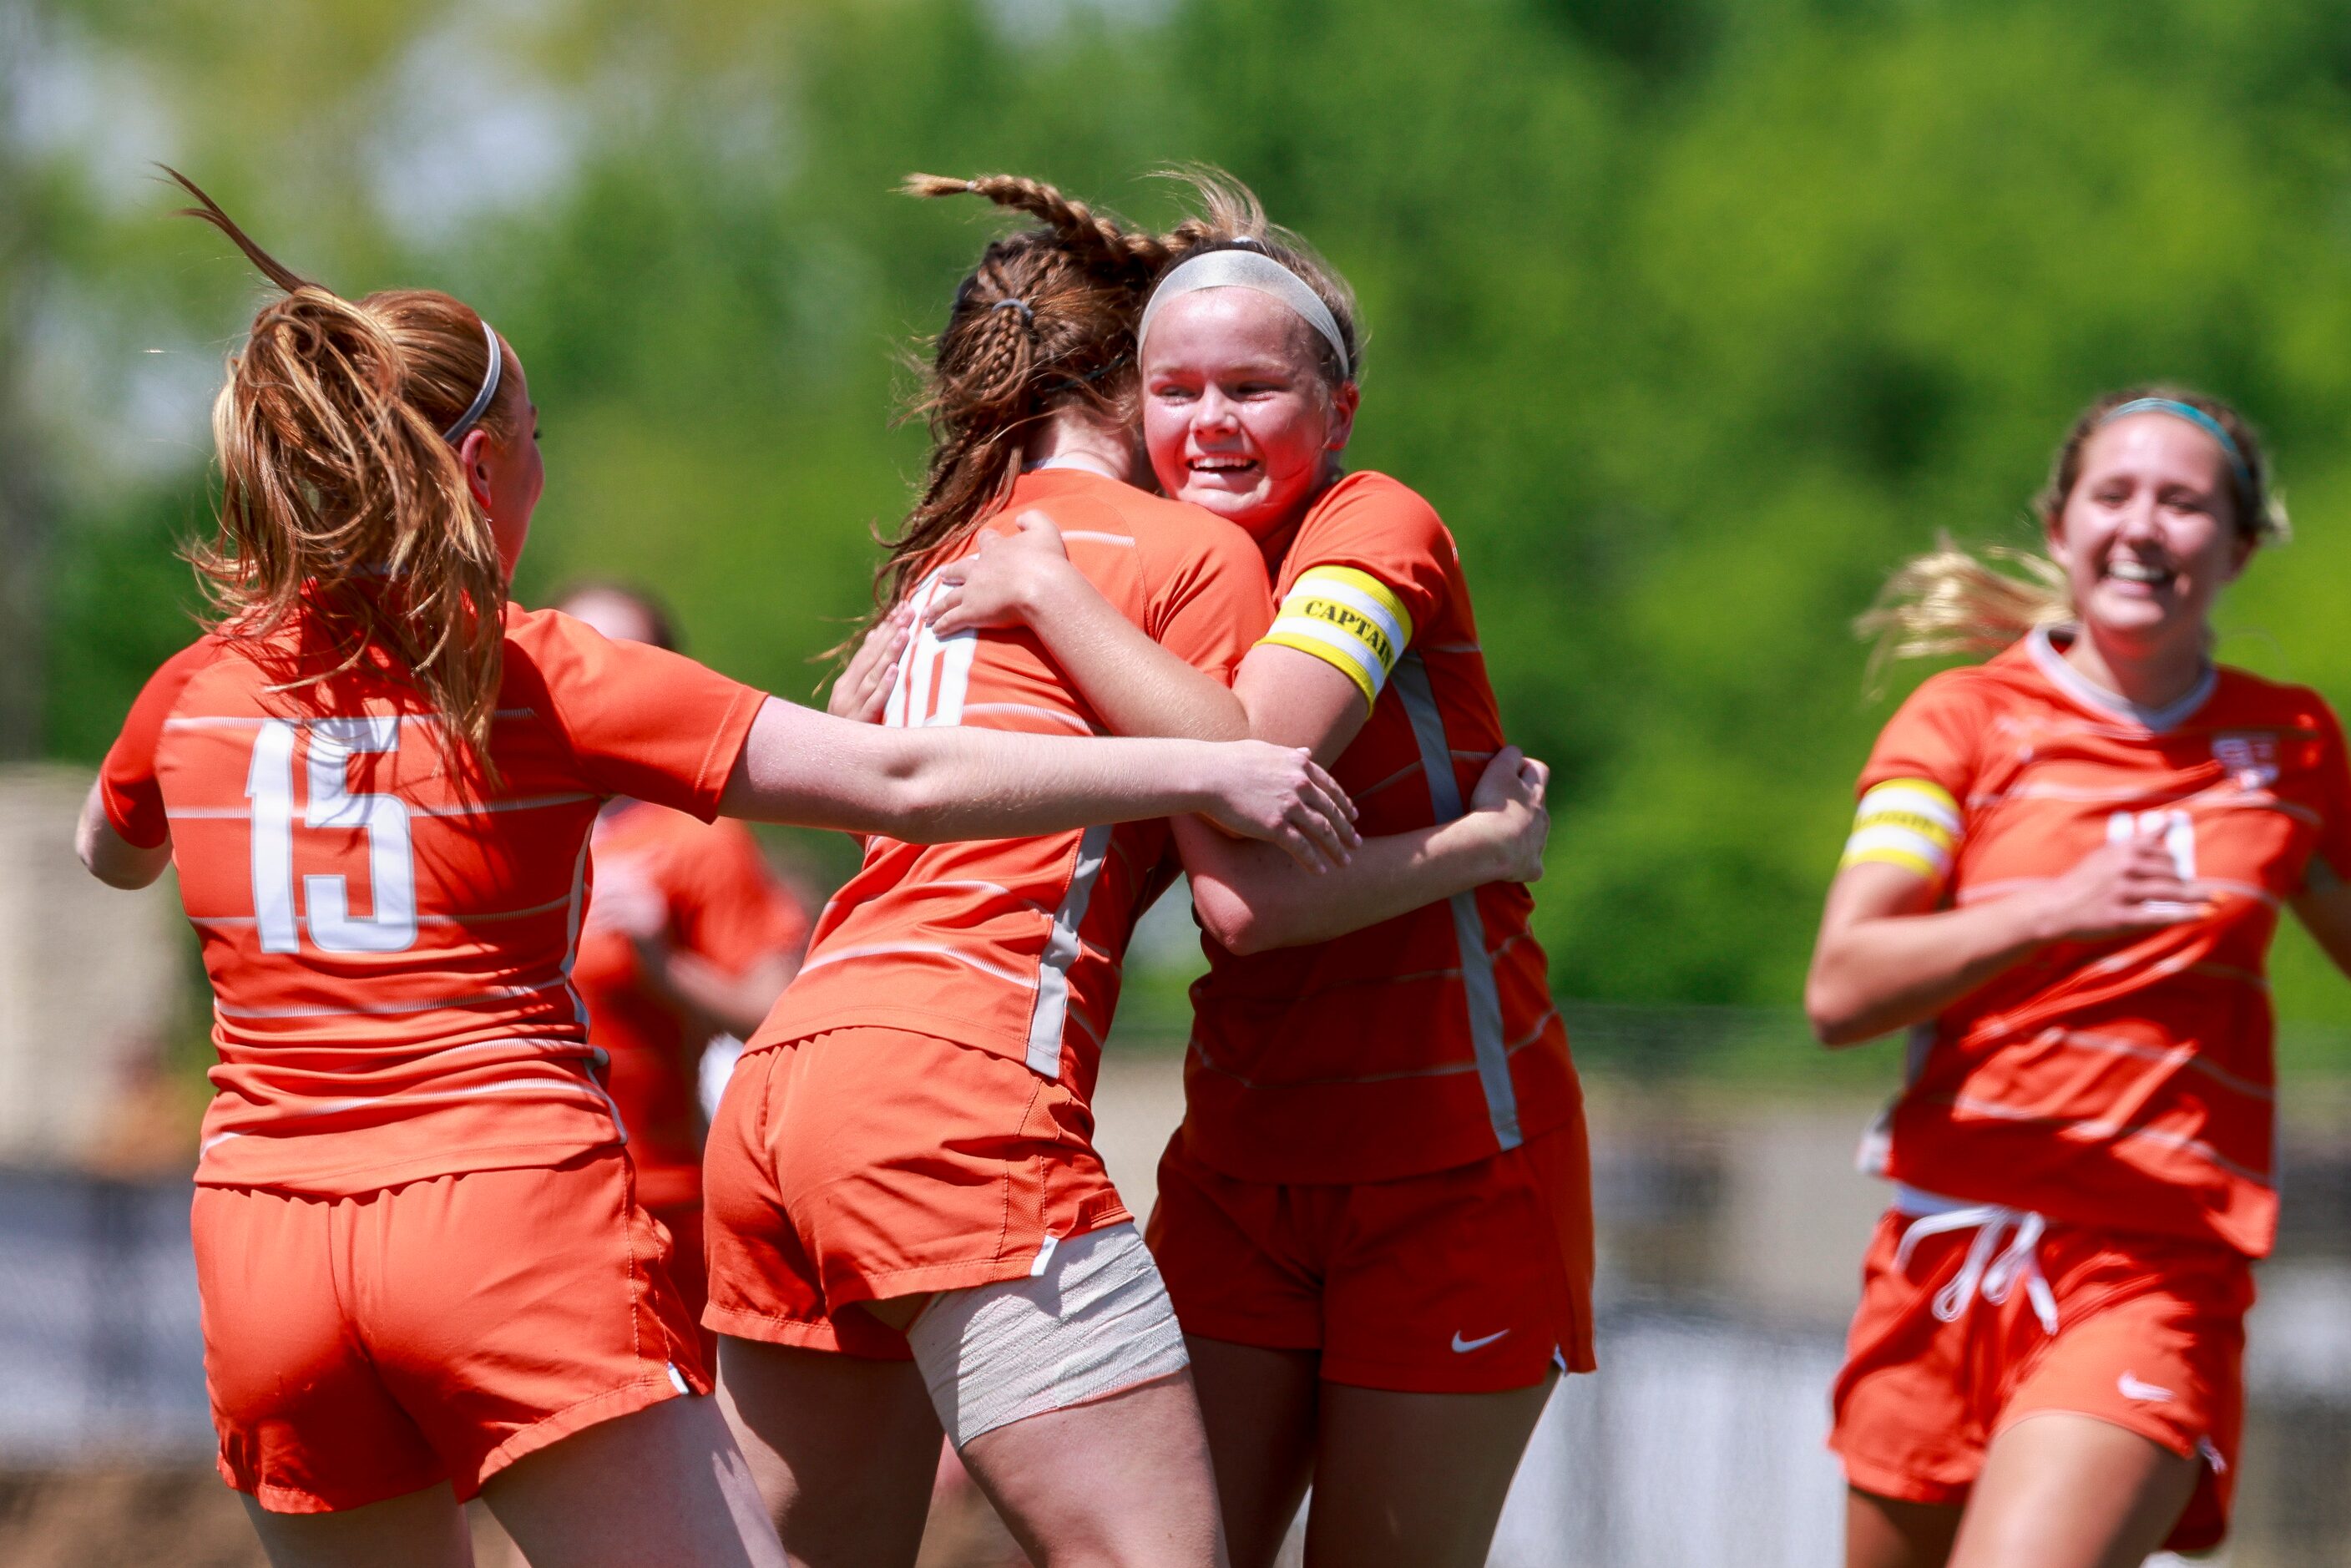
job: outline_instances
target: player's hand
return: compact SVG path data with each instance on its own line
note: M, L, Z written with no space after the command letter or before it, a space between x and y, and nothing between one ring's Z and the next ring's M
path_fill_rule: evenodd
M925 621L935 636L946 636L965 630L1028 624L1061 574L1072 572L1060 530L1046 514L1032 509L1017 517L1013 534L987 534L974 551L939 570L938 583L925 608Z
M1492 816L1501 859L1494 881L1525 883L1541 880L1544 870L1543 855L1551 825L1546 801L1549 766L1525 755L1519 747L1505 746L1489 761L1471 796L1470 811Z
M665 935L669 916L667 902L656 885L626 859L615 857L598 862L583 925L590 932L617 932L636 942L653 941Z
M2032 933L2043 941L2098 941L2136 935L2204 916L2214 907L2210 893L2181 876L2161 833L2142 833L2101 846L2039 892Z
M828 699L827 709L832 716L867 723L880 722L912 636L912 607L903 601L872 627L833 686Z
M1210 784L1218 799L1204 814L1236 836L1271 841L1310 871L1321 873L1346 864L1362 841L1354 827L1355 808L1346 795L1305 749L1250 740L1215 744L1217 761Z

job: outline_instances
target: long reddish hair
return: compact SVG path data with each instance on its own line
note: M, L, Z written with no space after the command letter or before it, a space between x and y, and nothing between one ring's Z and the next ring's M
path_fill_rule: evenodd
M1170 238L1134 229L1040 181L1004 174L967 180L917 174L904 183L906 193L930 198L968 193L1038 219L1041 225L995 239L957 288L946 326L936 340L914 411L930 423L934 440L922 494L896 534L883 540L886 555L875 572L875 602L885 609L902 597L991 513L1019 472L1028 439L1061 407L1082 406L1114 426L1133 422L1137 384L1133 335L1149 285L1175 252Z
M298 617L323 635L335 658L331 669L288 677L286 687L326 682L371 660L403 671L484 768L500 678L507 576L486 513L470 492L456 450L442 434L464 416L488 374L490 348L482 317L446 293L419 289L383 290L349 301L271 257L194 183L166 170L199 204L181 211L224 232L281 293L260 307L214 404L212 424L224 482L216 533L188 550L225 634L256 648ZM509 374L477 423L501 444L515 438L523 418L515 375Z

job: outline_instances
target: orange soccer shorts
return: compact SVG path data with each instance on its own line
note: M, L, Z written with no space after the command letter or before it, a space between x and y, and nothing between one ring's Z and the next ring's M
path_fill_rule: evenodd
M635 1201L629 1161L611 1148L557 1166L444 1176L353 1197L312 1197L267 1189L198 1186L192 1210L208 1385L224 1479L275 1513L348 1511L450 1479L462 1500L507 1464L582 1429L686 1392L709 1392L692 1323L664 1270L664 1239Z
M710 1300L704 1324L726 1335L883 1359L910 1359L906 1339L864 1312L841 1310L862 1301L1026 1277L1048 1237L1061 1239L1131 1219L1092 1144L1092 1114L1079 1093L1007 1056L911 1031L860 1026L747 1053L736 1067L707 1141L705 1180Z
M2048 1332L2022 1278L1996 1302L1977 1292L1948 1322L1937 1315L1934 1298L1960 1275L1976 1232L1961 1230L1923 1238L1902 1270L1896 1258L1912 1217L1892 1211L1882 1219L1865 1263L1863 1295L1834 1393L1834 1426L1830 1440L1854 1488L1899 1500L1963 1505L1992 1438L2016 1422L2044 1411L2086 1414L2204 1463L2201 1479L2166 1548L2189 1552L2214 1547L2225 1537L2242 1420L2243 1319L2254 1294L2248 1260L2220 1244L2053 1223L2037 1246L2038 1267L2049 1284L2057 1332Z
M1267 1348L1320 1350L1322 1378L1343 1385L1405 1392L1483 1393L1527 1387L1541 1381L1555 1360L1571 1372L1593 1371L1592 1309L1593 1238L1587 1145L1580 1119L1481 1162L1399 1180L1356 1184L1266 1184L1227 1176L1198 1161L1179 1129L1163 1157L1149 1239L1186 1333Z

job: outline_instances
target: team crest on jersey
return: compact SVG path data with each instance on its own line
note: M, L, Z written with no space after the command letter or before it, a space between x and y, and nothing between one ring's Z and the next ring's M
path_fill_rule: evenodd
M2275 737L2264 735L2224 735L2216 737L2212 743L2213 757L2229 771L2237 786L2247 790L2265 789L2275 783L2279 774Z

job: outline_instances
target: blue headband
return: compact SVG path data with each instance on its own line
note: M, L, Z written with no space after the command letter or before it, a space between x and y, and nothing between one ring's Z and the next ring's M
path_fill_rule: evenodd
M2221 447L2244 494L2250 500L2258 494L2252 472L2236 441L2213 416L2191 404L2167 397L2145 397L2127 402L2108 412L2097 422L2100 428L2120 418L2145 413L2160 413L2189 422L2211 436Z
M443 433L444 440L455 445L475 425L487 409L500 384L502 369L503 354L496 334L486 321L482 320L488 357L485 377L471 404L456 422Z

